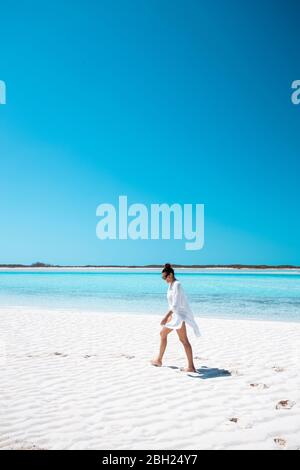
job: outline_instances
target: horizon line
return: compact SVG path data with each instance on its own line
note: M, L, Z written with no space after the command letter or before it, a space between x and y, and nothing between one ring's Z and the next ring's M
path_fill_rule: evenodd
M159 264L133 265L117 265L113 264L107 265L94 265L90 264L86 265L57 265L39 262L35 262L37 263L27 264L12 263L10 264L0 264L0 268L163 268L163 265ZM300 266L295 265L281 264L277 265L259 264L241 264L237 263L233 264L178 264L175 263L171 265L175 268L221 268L244 269L300 269Z

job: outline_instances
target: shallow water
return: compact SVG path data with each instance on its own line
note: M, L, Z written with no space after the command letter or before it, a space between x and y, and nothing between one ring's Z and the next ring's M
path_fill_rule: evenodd
M121 272L86 272L82 271L68 272L62 270L58 272L0 271L0 306L19 306L83 310L139 313L164 314L167 309L166 293L167 284L163 282L159 271ZM210 272L181 272L176 276L182 283L195 315L206 317L293 321L300 322L300 273L275 271L271 272L235 272L214 271Z

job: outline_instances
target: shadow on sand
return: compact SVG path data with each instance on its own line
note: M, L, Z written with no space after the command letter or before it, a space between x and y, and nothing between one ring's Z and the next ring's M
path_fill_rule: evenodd
M231 377L232 375L229 371L225 369L213 368L209 368L205 366L200 367L202 368L195 369L197 370L197 374L193 374L193 375L189 374L190 377L196 378L200 378L204 380L206 379L210 379L224 377Z
M210 379L224 377L230 377L232 376L231 372L225 369L214 368L210 368L205 366L201 366L203 367L196 369L197 372L192 374L188 373L189 376L195 378L200 378L204 380L206 379ZM182 368L175 366L162 366L168 368L175 370L182 370Z

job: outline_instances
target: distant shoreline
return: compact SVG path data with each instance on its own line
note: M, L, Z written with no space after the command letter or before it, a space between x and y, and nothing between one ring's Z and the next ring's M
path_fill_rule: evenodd
M162 265L158 264L142 265L53 265L41 263L35 263L30 265L16 264L0 264L0 269L161 269ZM221 265L189 265L173 264L173 267L177 269L224 269L247 270L299 270L300 266L290 265L245 265L241 264Z

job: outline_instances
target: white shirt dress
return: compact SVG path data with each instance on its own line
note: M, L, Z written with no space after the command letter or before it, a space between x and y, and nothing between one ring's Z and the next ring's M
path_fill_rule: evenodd
M173 314L171 320L165 324L166 327L172 329L180 329L183 321L187 324L193 328L194 334L198 337L202 336L201 335L199 328L195 320L193 313L190 308L181 283L177 279L171 284L169 284L167 296L169 307Z

